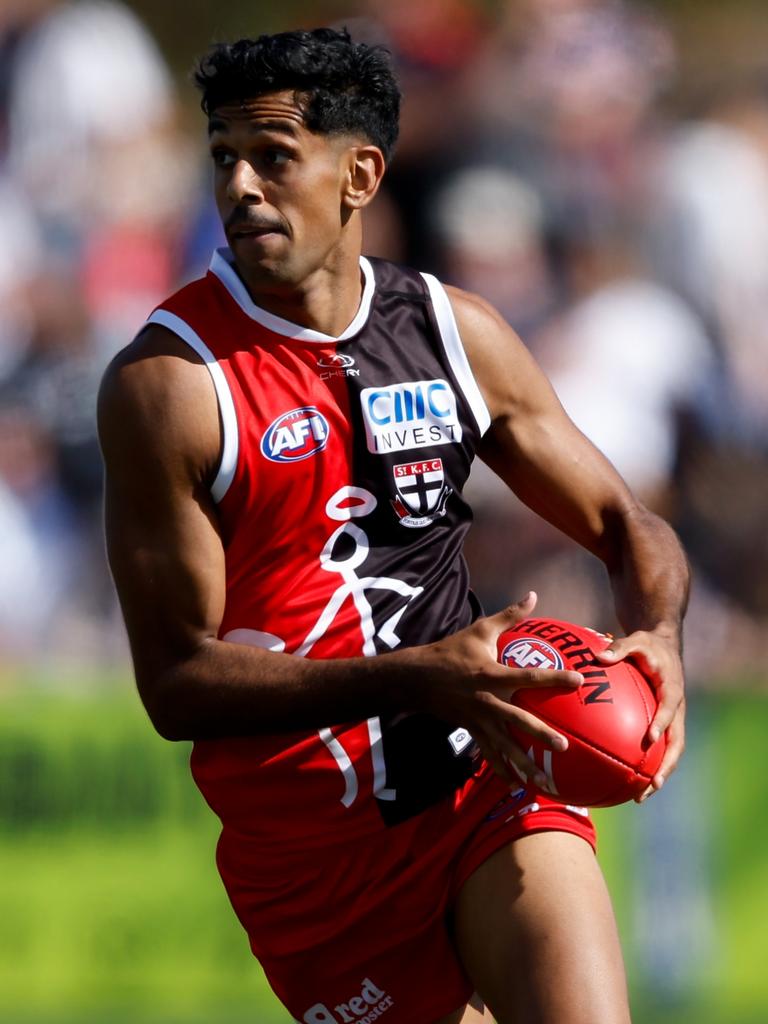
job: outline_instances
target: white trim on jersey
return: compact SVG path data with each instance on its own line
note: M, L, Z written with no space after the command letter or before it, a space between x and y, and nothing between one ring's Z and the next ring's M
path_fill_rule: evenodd
M232 264L233 257L230 250L226 247L215 250L209 266L210 271L216 275L246 315L272 332L296 341L323 343L327 344L346 340L357 334L367 321L375 288L375 281L373 269L369 261L364 257L360 256L360 265L364 280L364 285L360 305L356 314L352 321L340 335L336 337L298 325L266 311L254 303Z
M449 298L442 284L431 274L421 273L428 288L443 344L448 360L473 414L482 436L490 428L491 417L476 381L464 348Z
M183 319L168 311L160 309L153 312L146 323L154 323L164 327L174 333L190 346L203 360L210 374L216 391L221 418L223 438L220 465L215 479L211 487L211 494L216 502L221 502L234 478L238 458L239 438L236 412L230 389L225 374L212 352L196 332Z

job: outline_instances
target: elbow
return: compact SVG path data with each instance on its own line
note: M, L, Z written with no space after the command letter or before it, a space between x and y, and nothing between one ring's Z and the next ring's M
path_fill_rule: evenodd
M214 690L206 665L208 644L202 643L193 649L164 659L140 662L134 657L138 691L149 718L155 730L163 739L173 742L190 741L207 737L210 726L211 697Z
M642 555L644 561L676 573L687 584L690 575L687 560L680 541L671 525L662 517L638 502L629 508L622 509L608 524L604 539L604 545L600 554L610 574L621 573L625 568L628 557L635 560Z
M596 552L605 564L610 573L620 571L625 559L627 544L640 537L657 535L659 528L663 529L667 526L658 516L637 500L632 499L602 512L602 528Z
M155 730L164 740L172 742L179 742L190 739L185 730L179 727L178 723L155 713L155 714L150 713L150 720Z
M146 712L155 731L164 739L171 742L178 742L191 739L182 715L178 700L174 692L178 689L174 684L173 673L167 672L153 678L137 677L138 690Z

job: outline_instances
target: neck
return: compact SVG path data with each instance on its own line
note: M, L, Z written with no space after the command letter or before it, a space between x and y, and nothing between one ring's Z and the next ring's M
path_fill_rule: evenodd
M331 254L323 265L301 278L300 282L255 281L238 266L238 272L255 304L266 311L290 322L333 337L340 336L354 319L360 307L363 285L359 262L360 258L359 247L345 247Z

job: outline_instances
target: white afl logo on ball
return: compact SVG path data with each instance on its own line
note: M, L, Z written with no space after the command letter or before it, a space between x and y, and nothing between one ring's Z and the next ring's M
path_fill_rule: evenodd
M559 670L563 668L563 660L560 654L550 645L536 638L519 638L506 645L501 655L501 663L512 668L531 669L539 668L549 670Z

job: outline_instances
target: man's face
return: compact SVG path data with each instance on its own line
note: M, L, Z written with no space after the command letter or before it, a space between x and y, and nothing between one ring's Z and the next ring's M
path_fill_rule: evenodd
M295 287L328 261L340 241L347 214L342 195L349 168L350 138L342 136L314 134L306 128L301 102L292 91L283 91L216 108L209 119L210 147L215 166L215 195L226 236L244 281L254 291Z

